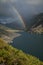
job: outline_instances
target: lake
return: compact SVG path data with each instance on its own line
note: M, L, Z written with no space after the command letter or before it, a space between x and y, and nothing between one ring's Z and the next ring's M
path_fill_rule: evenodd
M37 57L41 60L43 61L43 34L38 34L25 32L24 31L22 32L16 32L22 35L18 37L17 37L14 39L12 44L10 45L14 46L14 47L24 51L24 52L32 55Z

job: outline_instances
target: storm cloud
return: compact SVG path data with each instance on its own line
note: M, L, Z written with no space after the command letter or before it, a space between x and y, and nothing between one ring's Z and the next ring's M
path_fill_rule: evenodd
M43 12L43 0L0 0L0 15L4 15L13 16L15 15L16 16L10 5L11 5L15 8L16 8L19 13L26 22L29 22L29 19L33 16L35 15Z
M7 13L9 9L11 13L10 6L10 4L15 7L16 7L19 12L22 13L26 14L29 13L27 14L32 13L36 13L35 14L39 12L39 13L42 12L43 12L43 0L0 0L0 13L5 10L3 9L5 5ZM8 12L7 14L9 14ZM8 5L8 3L9 3L9 4ZM1 10L2 9L4 10ZM29 15L27 15L27 16L28 16Z

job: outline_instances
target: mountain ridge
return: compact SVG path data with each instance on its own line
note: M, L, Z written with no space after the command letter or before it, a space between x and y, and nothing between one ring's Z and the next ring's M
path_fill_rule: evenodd
M42 13L35 15L31 21L32 22L34 23L32 23L30 28L28 28L30 27L26 28L26 32L27 31L35 33L39 33L39 34L43 33L43 13Z

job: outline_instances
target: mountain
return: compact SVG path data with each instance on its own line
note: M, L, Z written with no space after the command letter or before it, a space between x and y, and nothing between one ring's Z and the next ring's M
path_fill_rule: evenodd
M0 25L0 37L5 41L8 43L12 43L13 41L12 40L17 37L21 35L19 33L15 33L19 31L20 30L14 30L5 26L1 24Z
M39 34L43 33L43 13L42 13L38 15L34 18L34 19L36 23L36 24L33 25L31 29L32 29L32 31L36 33L41 33Z
M43 27L43 13L39 13L41 14L36 15L33 20L34 22L33 28L34 27L38 27L36 26L42 25Z
M41 25L36 26L38 27L31 28L32 32L36 33L43 34L43 26Z
M15 18L11 17L7 16L9 17L5 16L1 16L0 14L0 24L1 24L13 29L21 29L19 30L24 29L24 26L21 20L19 19L21 18Z
M39 34L43 33L43 13L39 13L41 14L35 15L31 21L32 22L30 28L28 28L25 30L37 33L41 33Z
M37 58L33 56L26 54L20 50L17 49L12 47L12 46L6 43L5 42L4 40L0 38L0 65L43 65L43 62L42 62Z
M18 30L23 30L23 28L16 22L13 22L5 24L7 27Z

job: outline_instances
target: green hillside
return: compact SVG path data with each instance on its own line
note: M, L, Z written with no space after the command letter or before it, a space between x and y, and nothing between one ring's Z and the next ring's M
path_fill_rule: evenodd
M10 45L6 43L5 44L5 40L4 42L0 37L0 65L43 65L43 61L42 63L40 60L33 56L29 55L28 55L24 53L20 50L14 48Z

